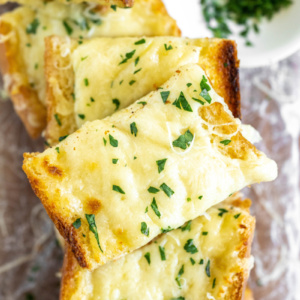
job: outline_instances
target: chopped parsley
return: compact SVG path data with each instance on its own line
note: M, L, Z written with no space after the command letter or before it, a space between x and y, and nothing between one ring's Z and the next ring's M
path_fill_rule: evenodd
M194 239L189 239L184 246L184 249L189 253L193 254L198 252L198 250L196 246L194 245L193 240Z
M115 98L115 99L112 100L112 103L116 106L115 111L118 110L118 109L120 105L120 101L119 100Z
M146 43L146 41L143 37L143 39L141 39L135 42L134 44L136 45L140 45Z
M149 230L150 232L149 228L148 228L146 223L145 222L141 222L141 233L145 235L145 236L149 236Z
M87 56L83 57L81 57L81 61L83 61L87 59L89 57Z
M234 215L234 218L237 219L240 217L241 213Z
M112 163L115 164L117 164L118 160L119 159L112 159Z
M227 213L228 211L228 210L221 208L217 209L221 212L217 215L221 217L222 217L224 213Z
M129 83L130 87L131 86L136 82L135 80L131 80Z
M104 137L103 139L104 147L105 145L106 147L107 141Z
M191 264L194 265L196 263L194 259L192 258L190 258Z
M201 92L200 95L202 97L210 104L212 99L211 98L208 92L212 89L211 88L207 83L208 82L207 78L203 75L202 79L200 83Z
M192 220L188 221L185 225L180 227L182 231L191 231L191 225L192 221L190 221Z
M130 124L130 128L131 134L135 136L136 138L138 131L138 130L135 122L134 122Z
M134 56L134 55L136 51L137 50L134 50L125 54L125 58L123 58L123 60L118 64L120 65L125 63Z
M122 190L122 188L116 185L113 185L112 187L112 191L113 190L119 193L124 194L126 193Z
M154 187L150 186L148 189L148 192L151 193L155 194L159 192L160 190Z
M56 147L55 149L59 155L60 151L59 147Z
M66 20L64 20L63 23L64 27L66 31L66 32L69 36L72 35L73 31L73 28L68 24Z
M118 140L114 139L114 137L113 136L109 134L109 138L110 144L112 147L118 147Z
M159 245L159 250L162 262L163 261L167 260L166 259L166 256L164 247L160 246Z
M174 193L174 191L166 184L164 183L160 185L160 189L170 198Z
M208 234L208 232L202 232L203 237L204 236L207 236Z
M113 9L115 12L117 10L117 6L115 5L112 5L110 6L112 10Z
M81 227L81 218L77 218L79 219L75 219L77 220L72 223L74 224L72 224L75 229L77 229Z
M78 114L78 117L83 120L85 119L85 115L83 114Z
M189 196L187 199L187 202L190 202L192 200Z
M193 112L192 108L191 107L185 97L183 93L184 92L180 92L180 94L179 98L174 101L173 103L177 108L182 109L186 111Z
M141 101L136 103L141 104L144 106L148 103L144 101Z
M188 83L186 84L188 88L189 87L193 84L191 83Z
M200 200L204 197L202 195L197 198Z
M164 44L165 50L168 51L173 49L172 45L170 45Z
M169 299L171 300L185 300L185 298L181 296L179 297Z
M67 135L59 137L59 142L60 142L66 139L69 135Z
M172 144L175 147L182 148L180 149L186 150L190 145L194 137L192 133L188 130L184 133L184 134L179 136L178 139L174 140Z
M150 254L148 251L144 256L146 259L149 265L151 264L151 259Z
M58 125L61 126L62 124L60 119L58 115L59 114L54 114L55 119Z
M166 102L170 94L170 91L163 91L161 92L160 93L161 97L163 101L163 103L167 103Z
M214 278L213 281L212 285L212 289L214 289L216 284L216 278Z
M158 173L160 173L164 170L165 164L167 160L167 158L164 159L155 161L157 162L156 163L158 167Z
M145 213L149 212L148 211L148 205L145 210Z
M154 212L158 217L159 219L161 216L161 214L159 210L158 211L158 207L155 199L154 197L151 204L151 208L152 208Z
M89 86L89 82L88 78L84 78L84 84L85 86Z
M161 228L161 232L164 233L171 232L169 231L175 230L169 226L168 227L164 229L165 228Z
M209 277L211 276L210 269L210 260L208 260L208 261L205 268L206 275Z
M93 214L85 214L87 220L89 225L89 229L94 235L97 241L97 243L102 253L103 251L100 245L98 233L96 224L95 219L95 215Z
M230 140L222 140L224 141L220 141L220 143L226 146L227 145L232 141Z
M138 56L135 60L135 67L139 62L140 57Z
M197 98L193 97L192 98L193 100L200 103L202 105L203 105L205 104L206 103Z
M26 33L29 34L36 34L38 28L40 24L39 20L37 18L35 19L28 25L27 25L26 29Z
M142 68L139 69L133 72L135 73L132 74L136 74L142 70Z
M181 286L180 279L184 272L184 266L183 264L179 271L177 277L175 279L179 287L181 288Z
M90 97L90 100L91 102L95 102L95 99L92 97Z
M204 260L202 259L200 259L199 264L200 265L204 264Z

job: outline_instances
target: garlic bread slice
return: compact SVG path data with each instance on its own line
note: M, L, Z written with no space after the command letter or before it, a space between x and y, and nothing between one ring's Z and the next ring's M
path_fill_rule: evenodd
M227 198L230 194L256 182L273 180L277 175L277 164L268 158L243 137L239 119L235 119L222 98L212 89L204 72L198 65L187 65L176 70L174 75L158 90L150 93L130 106L104 119L85 123L79 130L67 137L63 137L58 145L41 153L26 153L23 167L36 194L41 200L60 233L70 245L81 266L91 269L95 268L143 246L160 234L162 228L176 228L204 213L209 208ZM81 224L79 229L73 226L79 219Z
M209 208L205 215L188 222L182 227L161 235L150 243L139 249L117 260L100 267L91 272L80 267L69 247L66 249L62 276L61 293L61 300L124 299L130 299L134 300L145 299L167 300L176 299L187 299L200 300L211 299L242 300L244 291L252 261L250 254L251 243L255 225L255 218L248 213L249 200L242 201L237 199ZM249 292L245 291L245 300L252 300L248 296Z

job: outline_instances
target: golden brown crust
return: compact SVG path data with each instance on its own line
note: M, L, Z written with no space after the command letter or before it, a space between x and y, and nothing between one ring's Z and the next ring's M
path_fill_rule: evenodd
M82 276L81 272L90 272L81 268L72 253L68 244L66 247L62 272L62 277L60 295L60 299L63 300L71 299L71 296L74 295L74 291L80 290L80 277ZM249 272L248 265L243 265L237 269L233 269L234 274L228 280L228 284L226 292L224 293L222 287L219 300L254 300L251 290L246 288ZM239 258L249 258L251 250L251 246L255 227L255 218L248 214L243 215L242 223L243 227L239 232L240 236L240 242L236 249ZM241 201L239 194L235 194L218 205L222 207L225 205L229 205L248 213L251 205L251 200L247 199ZM224 274L225 277L228 274Z
M1 20L0 25L0 34L4 36L13 35L14 38L8 39L1 43L0 44L0 68L4 78L8 92L9 92L16 112L23 122L28 132L32 138L36 138L39 136L46 125L46 110L39 100L37 92L31 87L27 80L25 66L21 55L19 55L19 44L18 37L11 25Z

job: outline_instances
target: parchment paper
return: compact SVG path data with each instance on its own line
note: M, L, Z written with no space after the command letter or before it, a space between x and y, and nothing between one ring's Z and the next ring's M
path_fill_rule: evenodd
M255 265L249 282L256 300L300 300L300 156L300 52L278 64L269 67L252 70L240 70L243 122L253 125L264 138L258 146L279 164L279 178L271 183L259 184L242 191L253 200L252 213L256 216L257 224L252 253L255 258ZM34 195L22 170L22 154L27 151L43 151L43 140L32 141L28 136L23 126L13 110L11 102L1 95L0 104L0 299L7 300L32 299L52 300L58 299L59 289L59 275L63 254L56 241L51 222L39 201Z

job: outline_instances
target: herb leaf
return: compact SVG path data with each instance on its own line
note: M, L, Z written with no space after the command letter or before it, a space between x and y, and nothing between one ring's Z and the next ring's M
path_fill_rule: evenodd
M210 269L210 261L209 259L206 265L205 272L206 270L206 274L209 278L211 276Z
M76 219L77 220L73 223L73 227L76 229L80 228L81 226L81 218L80 218Z
M150 232L149 228L148 228L146 223L144 222L142 222L141 225L141 233L147 236L149 236L149 230Z
M125 54L125 58L118 64L120 65L126 63L128 60L132 58L136 51L137 50L134 50Z
M179 136L178 139L174 140L172 144L175 147L182 148L180 149L186 150L190 145L192 141L194 136L193 135L188 129L184 134Z
M93 214L85 214L87 220L89 225L89 229L94 235L97 241L97 243L102 253L103 251L100 245L98 233L96 224L95 219L95 215Z
M165 50L168 51L173 49L172 45L170 45L164 44Z
M241 213L234 215L234 218L237 219L240 217Z
M161 184L160 188L170 199L171 197L174 193L174 192L167 184L163 183L164 184Z
M61 126L62 124L60 119L58 115L59 114L54 114L55 119L58 125Z
M165 228L161 228L161 232L164 233L171 232L169 231L175 230L169 226L168 227L164 229Z
M223 208L222 208L217 209L221 212L217 215L221 217L222 217L224 213L227 213L229 211Z
M135 122L131 123L130 126L131 134L135 136L136 138L138 130Z
M177 277L175 279L179 287L181 287L180 279L184 272L184 266L183 264L179 271Z
M112 135L109 134L109 140L112 147L118 147L118 140L114 139Z
M69 135L67 135L59 137L59 142L60 142L67 138Z
M163 91L161 92L160 93L161 97L163 101L163 103L167 103L166 102L170 94L170 91Z
M173 103L177 108L182 109L186 111L193 112L192 108L191 107L185 97L183 93L184 92L180 92L180 94L179 98L174 101Z
M126 193L122 190L122 188L116 185L113 185L112 190L113 190L119 193L124 194Z
M202 105L204 105L206 103L204 102L199 99L192 97L193 100L201 104Z
M220 143L226 146L227 145L232 141L230 140L222 140L224 141L220 141Z
M164 247L160 246L159 245L159 250L162 262L163 261L167 260L166 259L165 251Z
M136 45L140 45L146 43L146 41L143 37L143 39L139 40L134 43Z
M212 100L207 90L205 89L203 89L200 94L201 98L202 97L210 104Z
M194 259L192 258L190 258L191 264L194 265L196 263Z
M119 100L115 98L115 99L112 100L113 104L116 105L115 111L118 110L118 109L120 105L120 101Z
M161 214L159 210L158 211L158 207L155 199L154 197L151 204L151 207L156 215L160 218L161 216Z
M182 231L191 231L191 226L192 220L188 221L185 225L180 227Z
M198 250L196 246L194 245L193 240L194 239L189 239L186 243L184 247L185 250L189 253L193 254L198 252Z
M28 25L27 25L26 29L26 33L29 34L36 34L38 28L40 24L39 20L36 18Z
M160 190L154 187L150 186L148 189L148 192L151 193L155 194L159 192Z
M156 161L157 167L158 165L158 173L160 173L164 170L165 164L167 160L167 158L164 159Z
M149 265L151 264L151 259L150 254L148 251L144 256L146 259Z

